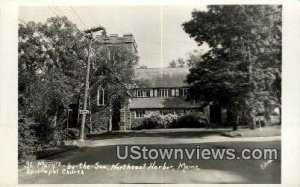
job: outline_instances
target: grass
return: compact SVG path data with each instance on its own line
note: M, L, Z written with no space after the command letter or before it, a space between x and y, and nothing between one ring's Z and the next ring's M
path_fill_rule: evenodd
M244 129L239 129L236 131L225 132L224 135L224 136L233 137L262 137L277 136L281 136L281 126L277 125L273 125L275 126L270 126L253 129L243 128Z

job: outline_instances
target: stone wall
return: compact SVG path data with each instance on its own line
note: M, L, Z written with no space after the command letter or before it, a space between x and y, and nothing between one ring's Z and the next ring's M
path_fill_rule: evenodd
M131 129L131 115L130 110L128 106L129 105L126 105L120 109L120 115L119 130L127 130Z
M97 110L93 110L91 116L92 126L92 130L95 131L106 131L108 126L109 116L109 109L108 107L106 108L102 108Z

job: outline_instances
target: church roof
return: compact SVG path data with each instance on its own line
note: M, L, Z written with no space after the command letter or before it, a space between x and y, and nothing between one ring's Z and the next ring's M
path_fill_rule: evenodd
M186 101L184 99L176 97L165 97L167 98L159 97L151 97L149 98L134 98L130 103L130 109L163 109L161 108L170 109L186 109L195 108L199 108L202 106L198 103L197 103Z
M136 69L135 72L135 79L138 80L145 81L147 85L147 87L152 88L167 87L165 88L180 87L186 87L189 85L184 81L186 81L188 73L189 73L189 68L146 68L144 69Z

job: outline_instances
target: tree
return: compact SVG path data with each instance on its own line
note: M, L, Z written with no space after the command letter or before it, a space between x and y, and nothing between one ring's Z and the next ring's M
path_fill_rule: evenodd
M185 67L185 61L181 58L179 58L177 59L178 67L183 68L181 67Z
M46 145L50 143L55 143L54 134L62 130L64 124L66 119L64 111L68 106L72 100L74 96L78 95L82 86L84 69L87 54L86 49L87 42L84 36L78 30L76 26L65 17L51 17L44 23L27 22L29 23L19 25L19 44L18 48L19 60L19 83L18 87L19 95L19 111L24 117L32 120L35 124L35 134L38 139L38 143L42 146ZM21 125L25 123L18 123Z
M186 63L182 58L178 58L175 62L175 60L173 60L170 62L168 67L171 68L181 68L185 67Z
M203 60L200 60L193 64L188 80L192 87L193 97L199 98L199 92L202 92L208 99L217 100L228 107L231 120L234 125L236 117L240 116L244 117L243 123L254 126L253 117L261 112L266 114L270 107L275 107L270 100L280 104L280 97L272 97L271 92L271 85L281 77L281 6L265 5L213 5L208 7L208 11L192 11L192 20L183 23L183 29L187 33L201 45L207 43L211 49L202 56ZM233 108L241 108L242 110L234 112ZM259 111L260 105L264 105L263 111Z
M195 64L199 61L202 61L203 60L202 55L205 54L204 50L194 50L190 52L186 55L188 56L186 62L188 67L192 67L196 65Z
M176 68L177 66L177 64L175 60L172 60L169 64L169 68Z

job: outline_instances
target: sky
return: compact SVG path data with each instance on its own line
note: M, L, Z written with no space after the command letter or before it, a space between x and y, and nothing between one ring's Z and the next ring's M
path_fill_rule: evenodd
M206 48L204 47L199 47L196 42L192 39L183 31L182 24L183 23L191 19L191 13L193 9L202 10L206 10L206 6L199 6L195 7L187 6L55 6L35 7L20 7L19 12L19 17L22 21L29 22L27 21L45 22L47 18L58 15L65 15L82 30L101 25L105 27L108 35L113 34L117 34L120 36L127 33L132 33L134 36L138 46L138 55L140 56L139 65L145 65L149 68L154 67L167 67L170 61L180 57L184 59L187 57L187 53L197 49Z

